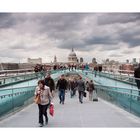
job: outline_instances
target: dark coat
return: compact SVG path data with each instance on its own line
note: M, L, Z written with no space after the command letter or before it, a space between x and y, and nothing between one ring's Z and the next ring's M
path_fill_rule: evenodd
M70 81L70 89L73 90L77 88L77 82L75 81Z
M135 79L136 78L140 78L140 67L136 68L138 69L135 69L134 74Z
M78 83L78 91L85 91L85 82L83 80L79 80Z
M50 91L52 92L52 90L55 90L55 85L54 81L50 76L49 78L45 78L44 82L45 80L45 85L49 87L50 87Z
M87 88L89 88L89 92L92 92L95 88L94 89L94 84L93 83L89 83L89 87Z
M134 77L136 78L140 78L140 67L137 67L139 68L135 69L134 73ZM140 88L140 80L139 79L135 79L137 86L139 90Z
M67 84L68 86L67 81L68 80L63 79L59 79L57 83L56 88L60 89L59 90L63 89L66 90L67 88Z

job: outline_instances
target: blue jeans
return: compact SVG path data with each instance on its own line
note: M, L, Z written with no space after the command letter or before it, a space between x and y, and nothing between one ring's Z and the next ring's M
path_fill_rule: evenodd
M63 104L65 100L65 90L64 89L60 89L59 91L59 95L60 103L62 102Z
M70 91L71 95L71 98L75 95L76 91L76 89L74 89Z

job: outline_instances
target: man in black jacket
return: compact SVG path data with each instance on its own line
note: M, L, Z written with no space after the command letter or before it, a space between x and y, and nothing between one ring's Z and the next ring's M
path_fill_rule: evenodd
M139 91L139 95L138 100L140 100L140 65L139 63L139 67L135 69L134 73L134 77L137 78L135 80Z
M52 94L52 96L54 96L55 84L54 80L52 79L50 73L49 73L45 79L44 78L45 84L46 86L50 87L50 90Z
M65 98L65 91L67 88L67 81L64 77L64 75L61 75L61 76L57 83L56 88L58 88L59 92L60 105L61 103L64 104Z

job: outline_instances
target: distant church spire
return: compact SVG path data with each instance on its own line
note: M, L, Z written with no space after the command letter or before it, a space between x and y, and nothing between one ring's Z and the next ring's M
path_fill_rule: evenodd
M57 58L55 54L54 59L54 63L56 63L57 62Z
M74 52L74 49L72 47L72 52Z

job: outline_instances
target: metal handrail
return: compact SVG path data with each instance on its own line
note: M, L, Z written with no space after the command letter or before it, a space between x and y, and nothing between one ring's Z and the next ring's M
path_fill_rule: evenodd
M3 73L12 72L10 73L15 72L26 71L24 72L29 71L34 71L34 69L16 69L14 70L0 70L0 74Z
M37 86L24 86L22 87L17 87L10 89L12 88L0 89L0 93L2 91L5 91L8 90L6 91L11 90L21 89L28 88L33 88ZM11 95L11 93L9 94L1 94L3 95L0 94L0 98L2 96L6 96ZM58 78L54 78L54 81L58 80L56 79Z
M137 94L125 92L117 91L117 89L121 89L125 90L123 89L128 90L133 91L131 90L135 91L140 92L140 90L135 89L123 88L112 86L96 85L95 83L95 85L96 87L102 89L104 89L110 91L114 91L121 94L133 95L134 96L139 97L139 95ZM116 88L116 90L110 89L112 88Z
M115 77L115 76L121 76L120 78L122 77L122 78L128 78L128 79L132 79L134 82L135 80L140 80L140 78L135 78L136 77L126 76L126 75L117 75L117 74L107 73L108 74ZM91 71L91 70L86 70L86 72L89 72L93 74L94 71ZM103 72L97 72L97 75L100 73L100 74L107 74ZM112 78L112 77L110 77L106 75L106 77L108 77L108 78ZM126 81L126 82L133 83L129 81ZM119 80L119 79L113 78L113 79ZM100 76L104 76L104 75L100 75ZM121 79L120 79L121 80ZM123 80L122 81L123 81Z
M100 86L108 88L116 88L128 90L140 91L140 90L131 88L126 88L115 86L108 86L102 85L98 85L94 84L97 86Z
M22 87L14 88L10 89L12 88L6 89L0 89L0 91L11 90L19 89L30 88L34 88L36 86L26 86ZM3 96L8 96L12 94L10 93L11 94L6 93L8 94L3 94L1 95L0 93L0 97ZM14 92L13 94L15 94Z

